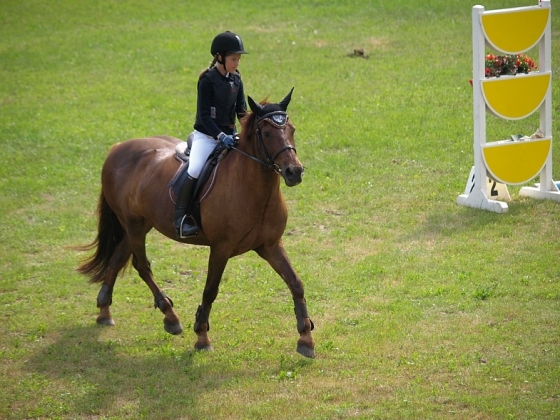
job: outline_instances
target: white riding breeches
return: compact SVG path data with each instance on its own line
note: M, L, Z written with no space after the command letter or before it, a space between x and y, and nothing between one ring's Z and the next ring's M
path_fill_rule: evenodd
M212 137L195 130L192 143L189 160L188 174L193 178L198 178L203 167L208 158L208 157L218 144L218 141Z

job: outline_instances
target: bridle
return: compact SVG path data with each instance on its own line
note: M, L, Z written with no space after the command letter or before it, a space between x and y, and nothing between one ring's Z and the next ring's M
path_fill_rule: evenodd
M297 153L295 147L291 145L285 145L277 151L271 156L268 152L263 140L259 124L265 120L275 127L278 128L284 128L287 124L289 118L287 112L283 111L272 111L256 118L257 134L259 145L263 151L266 158L266 162L254 156L248 154L234 147L233 149L245 156L259 163L279 174L283 173L281 169L274 161L280 154L286 150L293 150Z

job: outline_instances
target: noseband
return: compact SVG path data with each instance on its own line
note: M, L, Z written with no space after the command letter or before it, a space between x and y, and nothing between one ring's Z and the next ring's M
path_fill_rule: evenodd
M257 136L259 143L259 145L262 149L266 158L266 162L245 153L234 147L234 149L244 155L262 164L266 167L274 171L278 174L282 173L281 168L273 162L284 150L293 150L297 153L295 147L290 145L285 145L277 151L271 156L265 146L259 124L263 121L266 121L275 127L280 129L286 127L288 120L288 114L284 111L273 111L256 118L257 131Z

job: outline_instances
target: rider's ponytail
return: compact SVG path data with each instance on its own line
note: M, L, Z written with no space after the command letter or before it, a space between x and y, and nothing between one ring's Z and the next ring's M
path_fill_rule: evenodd
M217 54L213 59L208 67L209 68L204 69L199 75L199 80L210 70L214 67L217 61Z

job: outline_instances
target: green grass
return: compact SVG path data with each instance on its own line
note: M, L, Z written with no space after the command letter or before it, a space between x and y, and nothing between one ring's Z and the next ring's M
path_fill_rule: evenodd
M456 206L472 165L471 20L471 3L461 0L284 1L280 3L239 2L66 2L6 0L0 8L0 194L0 418L99 419L294 419L376 418L381 419L551 419L560 417L560 244L559 204L519 197L519 187L509 187L513 200L503 215ZM294 266L305 283L309 309L316 326L317 359L307 361L295 352L297 333L290 294L281 279L253 253L230 260L212 315L213 353L194 353L193 319L204 288L208 249L179 245L154 232L148 237L148 252L157 281L173 299L186 331L177 337L166 334L149 290L132 270L117 281L113 302L114 329L95 326L97 289L73 271L83 256L68 247L93 240L100 169L110 145L128 138L164 134L185 138L194 123L197 74L210 62L209 45L213 35L226 28L240 33L250 54L240 63L247 95L279 101L295 85L290 115L296 126L297 151L307 170L302 186L283 189L291 213L284 241ZM515 122L488 118L488 139L501 139L517 133L531 134L539 124L537 116ZM553 73L558 74L560 59L559 15L553 5ZM492 0L481 2L489 9L537 4L526 0ZM560 180L560 150L553 144L553 175ZM554 110L558 108L560 84L553 78ZM355 48L363 48L369 59L347 57Z

